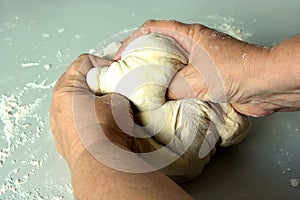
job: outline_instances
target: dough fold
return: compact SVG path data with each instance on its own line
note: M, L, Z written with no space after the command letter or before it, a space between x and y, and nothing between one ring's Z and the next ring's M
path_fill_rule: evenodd
M152 33L140 37L130 43L124 51L120 60L112 63L110 66L90 69L86 79L91 90L97 94L105 94L114 92L122 94L132 101L136 108L134 112L134 119L137 124L134 131L135 135L139 135L143 136L147 135L150 137L134 137L134 150L141 153L140 156L153 165L162 168L159 164L161 160L171 159L172 162L160 170L178 182L183 182L194 178L200 174L205 164L209 161L210 157L214 154L216 145L227 146L234 145L240 142L246 135L250 126L250 122L247 117L238 113L228 104L220 104L208 102L204 102L198 99L186 99L166 101L165 96L168 85L177 71L187 65L186 51L171 38L161 35Z

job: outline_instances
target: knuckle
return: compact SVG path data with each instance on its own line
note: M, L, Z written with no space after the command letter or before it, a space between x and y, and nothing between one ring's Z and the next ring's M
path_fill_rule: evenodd
M179 26L183 24L183 23L180 22L175 20L166 20L166 22L176 26Z
M69 79L71 76L72 78L77 76L78 74L77 65L75 64L71 64L71 65L67 70L66 75Z
M90 57L91 55L87 53L82 53L84 54L80 54L77 58L70 66L70 68L75 67L75 68L82 63L87 60L90 60Z
M82 53L84 54L80 54L78 57L79 59L83 59L88 58L90 54L86 53Z
M151 25L152 24L158 20L151 19L147 19L149 20L145 21L143 25L142 26L142 27L146 27Z

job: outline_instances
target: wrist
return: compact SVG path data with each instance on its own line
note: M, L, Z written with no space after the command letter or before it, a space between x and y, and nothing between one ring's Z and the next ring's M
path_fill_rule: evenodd
M240 99L241 101L236 103L244 103L255 102L260 101L260 99L267 89L266 86L271 84L267 83L274 81L268 72L268 59L270 55L271 48L255 46L257 45L247 44L247 48L245 48L244 53L244 60L245 60L243 68L243 72L240 72L245 76L242 76L241 83L242 98Z
M201 44L209 54L222 79L227 99L224 102L244 103L252 100L257 94L263 86L265 77L266 64L271 50L270 48L262 47L241 41L223 33L207 28L203 31Z

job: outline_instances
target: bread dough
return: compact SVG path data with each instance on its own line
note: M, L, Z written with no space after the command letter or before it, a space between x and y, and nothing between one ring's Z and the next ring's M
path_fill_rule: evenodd
M239 143L246 135L250 126L249 119L243 115L239 114L228 104L219 104L208 102L204 102L198 99L186 99L166 101L165 96L168 85L177 71L186 66L188 62L186 58L187 52L171 38L166 36L150 33L151 34L141 36L130 43L124 51L119 61L114 62L109 66L91 69L87 75L87 82L91 90L97 94L105 94L114 92L122 94L132 101L136 108L134 111L134 120L139 126L135 127L134 134L141 137L134 137L134 150L142 153L153 152L159 153L159 158L163 160L176 157L173 162L161 169L166 174L178 182L183 182L194 178L201 173L203 168L215 151L215 147L219 142L221 146L227 146ZM152 160L145 156L148 162L155 166L160 159ZM144 154L140 154L142 158Z

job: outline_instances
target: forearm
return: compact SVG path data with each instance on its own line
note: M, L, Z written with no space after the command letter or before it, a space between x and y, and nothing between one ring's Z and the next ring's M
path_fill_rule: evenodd
M300 35L298 35L285 40L274 47L272 49L268 58L266 69L267 69L266 74L267 76L272 77L273 81L276 80L280 80L281 84L280 85L284 88L288 86L294 89L300 89Z
M178 199L182 200L187 199L191 199L191 197L172 181L164 175L158 171L149 173L138 174L121 172L110 168L104 165L93 157L93 156L86 151L84 151L73 164L70 168L71 170L74 193L76 199L132 199L130 200L139 199Z
M272 101L274 110L287 111L292 111L300 109L300 35L285 40L272 48L268 57L264 69L260 72L262 73L261 80L255 83L261 87L256 89L259 96L260 95L267 107Z

